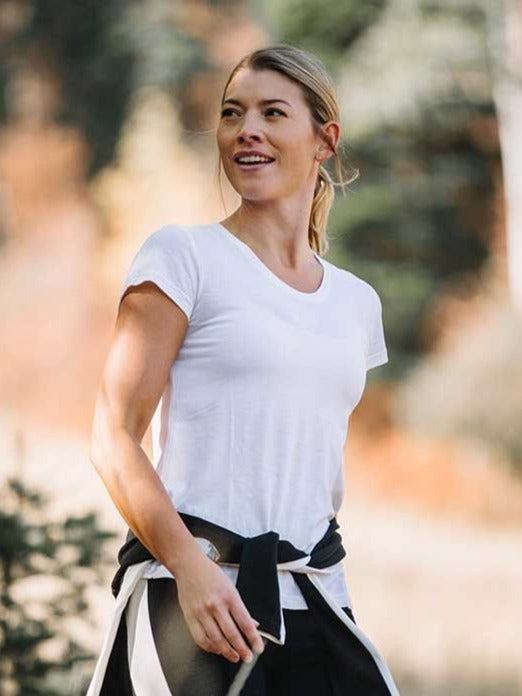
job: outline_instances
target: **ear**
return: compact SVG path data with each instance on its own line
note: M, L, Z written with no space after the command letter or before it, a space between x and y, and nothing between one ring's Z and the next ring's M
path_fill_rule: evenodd
M322 163L332 156L336 154L340 136L340 124L336 121L330 121L322 126L323 135L322 140L318 147L315 158Z

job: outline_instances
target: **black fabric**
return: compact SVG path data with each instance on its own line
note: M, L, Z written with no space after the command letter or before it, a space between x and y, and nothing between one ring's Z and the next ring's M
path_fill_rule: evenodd
M372 696L389 696L389 690L371 654L359 639L343 624L318 590L305 576L295 573L294 577L302 593L309 608L314 614L321 627L325 641L333 661L343 665L343 670L337 670L334 675L339 688L348 686L353 690L352 694L372 694Z
M180 511L180 516L191 533L197 537L203 537L211 541L218 550L221 562L238 563L239 569L236 585L243 601L250 614L259 622L259 629L267 632L279 639L281 638L279 586L277 576L277 564L296 560L308 556L305 552L297 548L287 540L281 540L278 533L272 531L252 537L244 537L214 523ZM340 526L334 516L330 521L326 532L310 553L309 567L322 568L335 564L347 555L342 543L341 535L336 531ZM118 594L125 571L130 565L155 558L129 528L125 543L118 552L118 559L120 566L113 579L111 586L114 597ZM292 573L295 577L299 573Z
M294 610L283 608L286 631L286 640L283 646L268 642L241 691L241 696L343 696L347 693L336 681L336 672L344 669L343 661L337 664L324 639L324 626L317 621L317 617L310 610ZM172 696L224 696L242 663L231 663L226 657L204 651L196 645L189 631L178 601L176 583L171 577L147 580L147 597L151 629L162 670ZM367 689L350 692L355 696L369 696L374 692ZM350 608L344 606L345 613L355 621Z
M263 617L265 629L274 635L279 636L281 631L279 592L279 585L277 569L277 544L279 540L278 535L273 532L269 532L254 538L248 543L243 544L240 562L240 568L236 583L237 590L242 598L246 597L248 602L247 607L251 615L255 617ZM255 569L255 572L246 573L244 569Z
M297 549L288 541L280 539L278 534L274 532L269 532L253 537L245 537L212 522L183 512L179 512L180 517L193 536L208 538L219 551L221 561L240 564L244 544L263 537L267 543L277 543L277 562L286 562L296 560L307 555L301 550ZM155 558L129 528L126 536L126 540L118 552L119 567L111 583L112 594L117 597L125 571L132 564ZM314 567L321 568L330 566L345 557L346 553L342 545L342 540L340 535L336 530L340 527L335 517L330 520L329 525L323 537L316 545L313 550Z

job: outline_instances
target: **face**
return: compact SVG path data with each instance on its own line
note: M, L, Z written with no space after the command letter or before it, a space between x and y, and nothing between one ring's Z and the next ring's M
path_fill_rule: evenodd
M221 107L221 112L217 133L217 141L225 172L234 189L244 198L252 200L268 200L290 195L302 188L313 190L319 165L334 152L313 128L310 111L299 86L294 82L278 72L271 70L255 71L247 67L238 71L227 87ZM244 150L248 151L255 150L271 159L270 163L242 164L234 160L238 153ZM322 127L337 147L338 124L332 121Z

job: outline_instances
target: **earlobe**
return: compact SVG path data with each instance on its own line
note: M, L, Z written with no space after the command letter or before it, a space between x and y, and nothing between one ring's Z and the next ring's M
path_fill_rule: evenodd
M330 155L328 155L325 157L323 153L325 148L324 147L320 147L320 148L316 153L314 158L320 162L322 162L329 158L327 157Z

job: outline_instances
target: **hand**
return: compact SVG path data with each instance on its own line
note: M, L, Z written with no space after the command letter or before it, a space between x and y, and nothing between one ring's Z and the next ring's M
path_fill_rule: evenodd
M197 645L206 651L222 655L232 662L238 662L240 658L248 662L252 659L251 648L258 653L264 652L264 644L262 638L257 629L258 622L251 617L237 589L228 576L197 546L183 564L182 570L178 569L176 576L178 599L190 632ZM245 642L240 630L247 638L250 645Z

